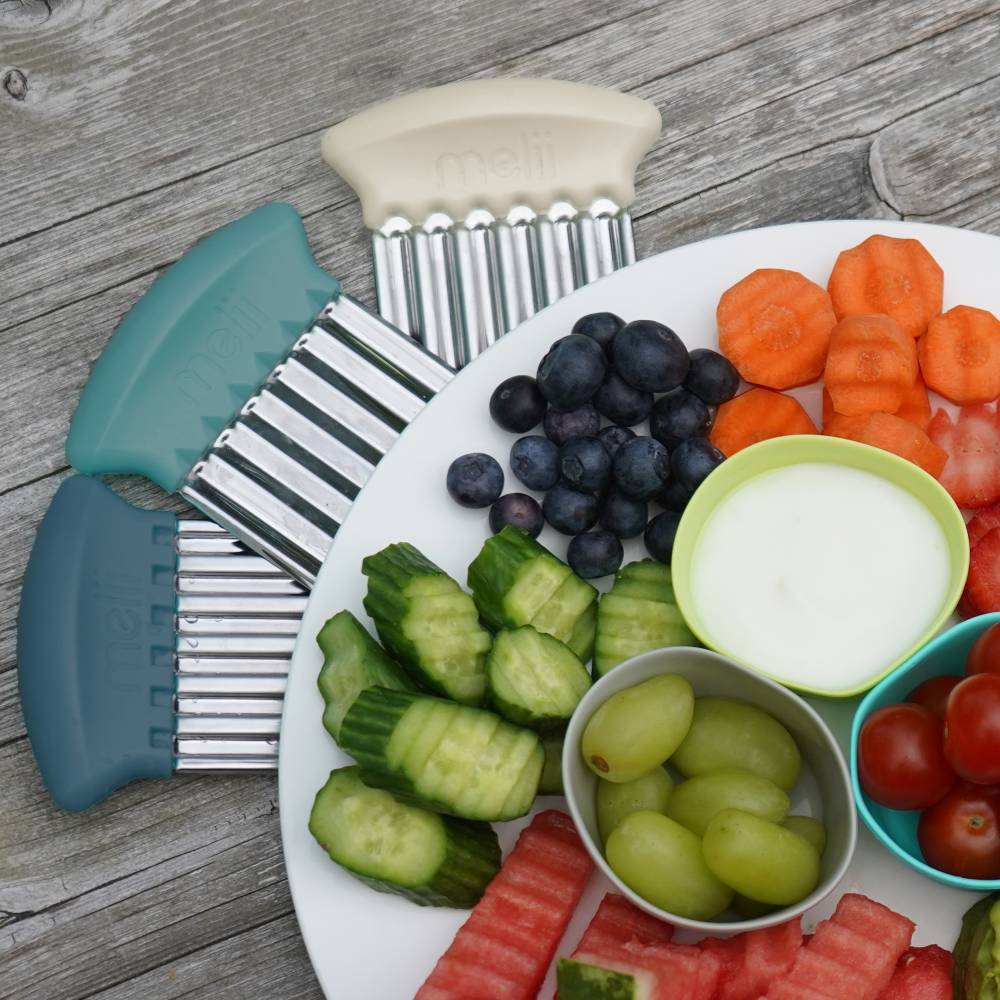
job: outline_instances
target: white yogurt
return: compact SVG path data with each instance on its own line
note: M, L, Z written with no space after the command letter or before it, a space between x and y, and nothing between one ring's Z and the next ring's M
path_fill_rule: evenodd
M829 691L844 691L874 677L918 641L940 610L949 581L949 555L944 532L932 514L907 491L875 475L839 465L804 463L770 471L751 479L723 500L707 520L696 546L692 571L692 600L715 646L783 681Z

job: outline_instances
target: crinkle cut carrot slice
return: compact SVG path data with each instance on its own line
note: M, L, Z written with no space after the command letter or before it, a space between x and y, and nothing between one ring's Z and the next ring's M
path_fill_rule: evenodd
M964 405L990 402L1000 397L1000 320L989 311L960 304L932 320L925 335L919 340L918 351L921 370L927 386L954 403Z
M774 389L785 389L815 381L822 372L831 333L837 322L830 298L824 289L796 271L765 268L753 272L722 294L717 309L717 319L720 350L732 363L746 382Z
M893 317L906 333L915 339L923 335L930 321L941 312L943 297L943 272L940 266L920 242L913 239L901 239L884 235L873 235L858 245L841 253L838 257L829 279L828 288L838 319L859 314L881 313Z
M753 388L718 407L709 440L728 457L753 444L775 437L797 434L816 434L817 428L800 403L792 397L767 389Z

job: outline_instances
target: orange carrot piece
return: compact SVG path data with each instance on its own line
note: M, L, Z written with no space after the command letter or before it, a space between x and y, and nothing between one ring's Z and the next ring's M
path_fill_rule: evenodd
M879 313L890 316L898 322L903 331L915 339L923 335L931 319L941 312L943 297L943 271L923 245L915 239L902 239L881 235L873 235L857 246L842 252L838 257L828 283L828 288L838 320L851 315Z
M901 406L895 411L895 415L916 425L925 431L929 424L931 416L931 406L925 385L919 374L908 391ZM824 387L822 396L824 433L828 423L833 420L844 416L836 412L828 390Z
M918 347L920 366L927 386L958 405L968 405L990 402L1000 397L1000 321L991 312L960 304L932 320L925 335L921 338Z
M785 389L815 381L822 372L831 333L837 321L828 292L796 271L766 268L754 271L723 293L716 309L720 349L747 382L775 389Z
M925 384L919 374L908 391L901 406L897 409L895 415L914 424L922 429L926 430L931 418L931 405Z
M832 334L824 374L824 383L837 413L852 416L878 411L893 413L899 409L918 375L916 343L902 331L896 321L884 315L857 315L839 321Z
M817 433L816 426L798 401L790 396L763 388L753 388L718 407L709 441L728 457L749 446L767 439L788 435Z
M940 475L948 458L948 453L936 445L921 428L895 415L882 412L876 412L865 415L851 417L837 416L824 427L824 434L856 441L888 451L914 463L936 478Z

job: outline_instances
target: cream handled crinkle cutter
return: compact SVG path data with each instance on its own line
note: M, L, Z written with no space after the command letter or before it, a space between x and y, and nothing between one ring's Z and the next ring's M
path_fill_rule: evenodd
M144 777L165 777L176 771L256 771L276 768L279 720L290 658L307 598L305 589L266 560L248 550L211 521L133 507L96 479L74 475L60 485L37 533L23 584L17 636L18 683L27 729L40 772L55 803L68 810L84 810L127 782Z
M461 367L526 318L570 292L635 261L631 216L636 166L658 136L661 116L650 102L610 90L558 80L486 79L447 84L376 105L329 129L321 140L324 159L357 191L371 236L379 312L390 322L417 338L454 368Z

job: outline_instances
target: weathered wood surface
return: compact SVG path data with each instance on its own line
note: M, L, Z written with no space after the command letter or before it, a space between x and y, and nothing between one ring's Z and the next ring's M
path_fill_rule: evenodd
M749 0L548 0L544 2L415 0L226 0L0 0L0 586L0 999L319 998L294 922L280 855L275 782L270 778L188 779L130 787L84 816L62 815L50 805L36 775L20 716L14 668L14 634L19 584L34 529L64 472L63 444L68 420L87 371L119 318L161 270L203 233L267 199L287 198L303 213L316 256L364 300L372 299L366 240L352 193L318 159L321 130L374 101L421 87L473 76L544 74L612 86L655 100L664 115L663 136L640 169L636 235L643 255L711 234L785 221L846 217L909 218L1000 231L1000 2ZM118 481L129 499L150 504L165 502L147 483Z

